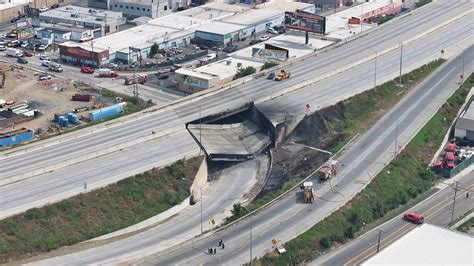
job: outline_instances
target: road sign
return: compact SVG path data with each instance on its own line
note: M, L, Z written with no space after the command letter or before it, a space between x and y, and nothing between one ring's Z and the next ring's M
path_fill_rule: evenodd
M277 241L278 242L276 239L272 239L271 241L273 245L277 245Z

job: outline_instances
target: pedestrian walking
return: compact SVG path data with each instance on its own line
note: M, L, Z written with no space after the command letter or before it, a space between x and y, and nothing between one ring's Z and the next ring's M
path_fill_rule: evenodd
M212 248L210 247L208 247L208 254L212 254Z
M214 249L214 254L216 254L216 250L217 251L215 247Z
M469 198L469 192L466 193L466 198Z
M226 248L225 247L224 243L222 243L222 249Z
M222 239L219 239L218 244L220 248L223 242Z

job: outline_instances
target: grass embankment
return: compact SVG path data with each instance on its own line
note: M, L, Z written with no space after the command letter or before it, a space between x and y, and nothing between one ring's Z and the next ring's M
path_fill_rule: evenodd
M367 224L371 223L382 217L390 211L406 203L432 187L434 181L439 177L427 169L432 154L436 152L452 122L474 83L474 77L472 74L461 88L455 92L434 116L413 139L401 153L373 179L371 183L343 207L338 210L310 229L285 245L287 252L280 257L265 256L258 262L263 265L292 265L315 259L319 254L328 249L335 243L342 243L353 238L355 234Z
M339 109L343 110L342 119L332 118L323 121L328 130L325 135L338 135L339 141L329 149L333 152L338 151L351 138L357 133L362 133L366 131L392 107L396 104L410 91L424 79L441 65L446 60L440 59L425 65L413 71L402 76L405 85L400 88L397 84L398 78L378 86L374 89L367 91L352 97L340 103L343 106ZM252 211L265 204L295 185L302 180L302 176L295 176L288 181L280 188L251 203L247 208ZM234 206L233 215L227 218L227 222L233 221L248 213L245 209L236 204ZM314 116L323 111L318 111Z
M469 233L473 231L474 225L474 218L471 218L464 223L459 226L456 230L457 230L464 233Z
M202 161L202 156L190 159L178 161L171 165L161 169L155 169L127 178L107 187L76 196L72 198L40 208L31 209L24 213L0 221L0 252L3 260L19 260L43 252L53 250L65 245L70 245L100 236L135 224L160 213L179 203L189 196L189 188Z

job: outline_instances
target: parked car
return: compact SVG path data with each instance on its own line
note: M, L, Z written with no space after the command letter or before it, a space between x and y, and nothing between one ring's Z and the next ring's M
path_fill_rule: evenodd
M252 40L248 43L251 45L254 45L261 42L260 40L256 39Z
M50 64L49 66L49 70L60 73L61 72L63 72L63 69L61 65L57 64Z
M264 35L259 38L261 40L259 41L263 41L261 42L265 41L269 39L268 35Z
M93 68L85 66L81 66L80 69L82 73L91 74L92 74L96 71Z
M6 47L2 45L0 45L0 51L5 51L6 49Z
M39 46L38 49L40 51L45 51L49 46L49 44L43 44Z
M275 34L275 35L279 33L278 31L272 28L268 28L266 32L271 34Z
M118 64L114 63L109 63L108 66L110 68L118 68Z
M412 212L414 213L404 213L403 218L405 220L414 223L418 224L422 224L424 221L424 217L422 215Z
M0 38L6 38L6 34L0 33Z
M17 17L21 19L22 18L26 18L27 16L27 14L21 14Z
M237 49L237 46L230 46L226 47L222 50L227 53L231 53L237 51L238 47Z
M169 77L169 75L165 74L161 74L163 75L159 75L158 78L160 80L168 79Z
M50 67L49 66L51 62L50 60L42 60L41 63L42 66Z
M28 57L32 57L33 56L32 52L27 50L23 50L23 56Z
M12 32L7 33L7 36L5 37L12 38L16 38L17 36L17 34Z
M39 81L46 80L50 80L52 77L49 75L40 75L38 78Z
M10 22L13 23L17 22L20 18L19 17L15 17L11 19Z
M50 57L46 55L42 54L41 54L39 58L41 59L39 60L50 60Z
M51 9L59 8L61 6L58 4L53 4L51 7Z
M18 57L17 60L17 62L22 64L26 64L29 62L23 57Z
M272 72L268 75L267 79L272 80L275 78L275 72Z
M39 12L44 12L48 10L48 7L44 6L40 8L39 7Z

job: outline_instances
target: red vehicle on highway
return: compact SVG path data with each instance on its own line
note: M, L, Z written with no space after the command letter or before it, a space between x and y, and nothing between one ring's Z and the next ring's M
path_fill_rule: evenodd
M32 57L33 56L32 52L27 50L23 50L23 56L28 57Z
M85 66L81 66L80 69L82 73L91 74L92 74L96 71L93 68Z
M417 213L406 213L403 215L403 219L410 222L417 224L422 224L424 221L424 217L421 215Z

